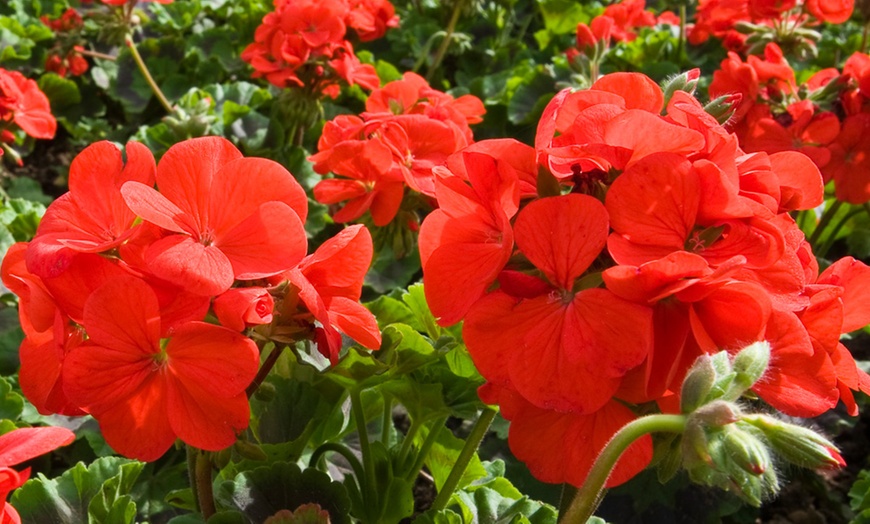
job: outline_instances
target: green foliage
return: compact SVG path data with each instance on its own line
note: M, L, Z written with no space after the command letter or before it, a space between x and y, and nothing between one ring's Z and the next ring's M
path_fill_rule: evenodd
M333 481L325 473L312 469L301 470L296 464L276 462L269 466L265 466L239 473L233 480L223 482L216 493L217 500L225 506L233 507L243 514L247 522L260 523L284 509L294 510L305 503L316 503L323 509L329 512L331 522L339 524L348 522L349 500L341 483Z
M131 524L135 519L136 505L129 493L145 464L136 461L115 457L104 457L96 460L88 466L80 462L55 479L49 479L41 474L30 480L12 495L12 504L18 511L24 522L50 522L60 524L78 524L85 522L104 524Z

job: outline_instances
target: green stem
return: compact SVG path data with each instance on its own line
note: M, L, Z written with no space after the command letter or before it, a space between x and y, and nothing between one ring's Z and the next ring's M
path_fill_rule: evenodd
M571 504L578 492L578 488L570 484L564 483L561 491L559 507L559 516L566 514Z
M353 414L357 427L358 435L365 473L365 479L359 479L358 484L365 480L365 489L361 490L366 504L374 504L377 498L377 484L373 453L372 453L367 431L365 415L361 400L361 392L355 389L350 391L351 406Z
M362 479L365 473L362 465L355 455L345 446L339 443L327 442L318 447L311 456L309 462L309 467L316 467L320 459L327 452L335 452L339 454L347 460L354 472L357 479Z
M173 107L158 86L151 75L134 42L131 36L127 35L125 39L127 45L139 69L145 78L152 91L166 111L169 113L173 113Z
M384 408L382 421L381 442L383 442L385 447L389 447L390 430L393 426L392 415L393 402L392 397L385 397L383 400L384 404Z
M594 462L582 486L566 512L560 516L559 522L566 524L585 524L597 508L603 496L605 484L618 460L626 449L639 438L649 433L658 432L683 433L686 423L686 415L677 415L655 414L639 418L622 427L605 446Z
M444 427L447 420L447 416L436 421L423 444L422 445L417 455L417 459L405 479L409 482L413 482L414 480L419 474L424 464L429 452L436 441L438 435Z
M198 490L197 478L196 473L196 469L198 450L190 445L186 445L186 457L189 481L197 511L201 511Z
M496 409L490 407L486 407L478 418L467 439L451 471L432 505L432 509L436 511L445 509L448 503L460 481L470 461L477 451L480 445L497 413Z
M814 253L819 246L816 245L825 229L839 209L843 205L843 201L835 200L824 212L818 223L812 233L808 241L813 248Z
M455 0L452 14L445 31L445 35L437 51L433 62L428 71L426 79L431 82L432 77L444 58L452 40L465 0Z
M868 36L870 36L870 18L866 19L863 27L862 36L860 47L860 53L866 53L867 51Z
M250 398L257 390L266 378L276 363L282 353L285 346L283 345L278 346L276 345L263 363L253 381L246 389L247 398Z
M407 432L402 439L402 444L396 459L396 464L403 465L411 449L413 441L422 426L422 422L411 419L411 424Z
M210 457L210 453L197 449L195 461L195 480L198 505L199 509L202 514L204 519L207 520L216 513L216 508L214 499L212 475L212 466Z
M686 31L686 23L687 9L685 1L680 3L679 10L679 36L677 50L677 64L684 64L683 55L686 48L686 42L687 38Z

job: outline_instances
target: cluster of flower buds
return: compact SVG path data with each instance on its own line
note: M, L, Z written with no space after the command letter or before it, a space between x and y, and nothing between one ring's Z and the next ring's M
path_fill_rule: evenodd
M727 352L701 356L687 374L681 392L681 412L687 416L684 433L667 441L670 456L660 457L660 477L669 479L680 465L694 482L732 491L756 507L777 493L779 489L775 458L803 467L821 469L839 468L846 465L832 443L814 431L764 414L746 413L736 401L763 376L770 360L770 346L765 342L757 342L736 353L731 361Z
M42 22L54 31L58 39L53 49L49 52L45 66L46 71L54 72L61 76L65 76L69 73L74 76L82 75L88 70L89 65L82 53L84 49L81 45L81 38L80 34L84 24L82 17L75 8L68 8L58 19L52 19L46 16L41 17Z

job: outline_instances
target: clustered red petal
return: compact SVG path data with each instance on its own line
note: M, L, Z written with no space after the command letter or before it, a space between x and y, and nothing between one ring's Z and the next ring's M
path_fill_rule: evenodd
M255 71L253 77L263 77L278 87L300 87L311 93L328 95L334 98L339 94L339 81L369 89L377 88L380 82L373 65L361 63L354 53L352 44L346 39L347 28L354 29L362 42L381 38L388 27L396 27L399 21L389 0L283 0L275 2L275 11L266 15L255 33L255 40L242 53L242 59L251 64Z
M796 82L794 72L777 45L767 44L763 58L750 55L745 62L735 53L731 53L714 74L710 89L711 97L739 95L740 101L729 124L739 138L741 146L747 152L766 152L772 154L795 150L806 155L820 170L826 182L833 181L836 199L853 204L863 204L870 200L870 133L870 57L862 53L854 53L845 63L842 72L832 68L820 70L799 87Z
M19 314L25 338L20 347L20 386L41 414L90 415L96 418L108 443L121 454L147 461L158 459L177 439L212 452L230 446L249 423L247 389L257 374L260 358L258 346L242 331L261 325L276 331L292 325L294 337L289 342L305 339L320 340L319 329L331 335L319 350L338 358L342 331L372 349L380 346L380 333L372 315L359 304L363 277L372 259L371 238L364 229L347 229L306 258L307 240L303 226L307 213L307 196L290 173L272 160L244 157L229 141L214 136L184 141L170 148L158 164L147 147L133 141L126 145L126 162L117 148L106 141L93 144L76 157L70 169L69 191L49 206L32 242L12 245L0 266L3 283L20 298ZM221 325L203 322L211 307ZM301 301L287 298L299 294L298 282L308 295ZM276 295L284 310L276 308ZM277 323L275 310L283 313Z
M40 139L49 139L54 137L58 125L52 113L49 101L45 94L40 90L36 82L27 78L17 71L10 71L0 68L0 131L4 132L0 137L0 141L6 142L6 132L16 127L28 135ZM9 138L15 138L9 134Z
M847 257L821 274L807 242L789 212L817 207L823 200L823 179L812 159L796 151L748 152L688 92L676 91L666 103L662 89L642 74L616 73L602 77L587 90L558 92L542 114L533 148L509 141L485 140L450 156L445 167L435 170L435 195L439 208L427 217L420 228L420 250L427 301L442 326L463 320L463 335L473 360L488 383L479 392L483 401L500 404L511 424L509 440L513 452L543 481L581 484L599 450L620 427L636 416L631 406L657 401L663 410L673 406L686 371L698 356L723 350L736 351L751 341L767 340L772 347L771 366L753 390L771 405L791 416L816 416L843 401L851 414L857 410L853 391L870 391L870 377L859 368L838 337L870 322L870 301L859 290L870 276L869 267ZM624 482L650 463L651 441L643 438L625 453L608 485ZM764 81L787 87L792 80L768 55ZM548 443L563 449L570 443L565 454L550 454Z
M432 88L421 76L406 72L402 79L391 82L373 92L366 102L366 111L360 116L341 115L326 123L318 145L318 152L311 157L316 172L323 174L331 173L336 176L319 182L313 192L319 202L330 204L347 203L332 217L339 222L354 221L369 211L376 226L384 226L393 220L400 208L406 184L411 190L430 197L435 195L435 178L433 171L453 153L473 143L473 136L469 125L480 122L485 111L483 103L472 94L456 98Z

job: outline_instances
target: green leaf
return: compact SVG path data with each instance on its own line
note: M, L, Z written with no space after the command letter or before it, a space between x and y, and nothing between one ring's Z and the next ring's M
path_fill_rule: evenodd
M402 299L408 306L413 313L417 320L419 325L424 327L424 332L433 340L437 340L441 337L443 329L437 323L435 318L431 312L425 297L423 284L418 283L413 285L408 288L407 293L403 295Z
M11 198L9 205L16 206L11 202L18 199L30 201L31 204L36 203L48 205L52 200L52 198L44 194L40 185L37 181L29 178L14 178L9 181L6 191L7 195ZM45 211L41 210L40 216Z
M14 391L11 384L4 378L0 376L0 419L16 421L20 416L24 407L24 399L21 395Z
M430 510L419 516L414 520L414 524L464 524L462 516L449 509L437 511Z
M437 490L440 491L457 461L460 453L464 446L465 441L453 435L451 431L443 427L439 427L435 442L426 457L425 464L433 479ZM457 486L458 489L464 488L476 480L486 477L487 472L476 453L469 462ZM430 431L428 427L423 427L416 437L415 442L419 447L426 439Z
M531 500L527 497L516 499L504 496L495 490L484 486L472 492L460 491L455 496L463 511L465 522L525 522L533 524L555 524L557 520L557 511L553 507L543 503Z
M415 330L420 331L424 330L423 326L417 323L417 319L413 312L407 304L388 295L382 295L371 302L366 303L365 305L377 319L379 327L383 330L387 326L394 323L399 323L412 326Z
M56 524L80 524L84 522L96 522L110 524L132 522L127 520L110 521L98 519L110 515L125 518L129 511L128 503L132 503L132 499L127 496L133 484L141 471L145 464L135 461L117 457L103 457L86 466L81 461L55 479L49 479L40 473L37 478L30 480L14 493L11 502L18 511L23 522L50 522ZM90 516L98 520L89 520Z
M45 211L45 206L41 203L19 198L13 198L0 205L0 224L5 225L9 232L13 236L15 241L30 241L35 234L40 221ZM35 189L26 191L39 191L38 198L50 199L43 194L37 184ZM26 190L26 187L21 187L20 182L16 189L9 188L12 192ZM15 179L19 180L28 180L34 182L30 179ZM5 249L1 252L6 254Z
M64 78L54 73L48 73L39 78L38 85L50 101L52 113L54 114L65 109L70 106L78 104L83 101L77 85L74 81Z
M542 66L537 66L534 71L524 77L522 82L513 94L508 104L508 118L510 122L517 125L522 124L531 124L537 122L544 108L556 92L555 79L550 71Z
M310 468L303 471L295 464L279 462L274 464L239 473L233 480L223 482L216 493L216 498L223 504L237 509L252 522L262 522L282 509L294 509L306 503L315 503L328 512L333 523L342 524L349 522L350 501L342 484L331 480L327 474Z
M16 372L19 366L18 350L20 345L24 338L24 334L20 326L17 310L13 307L4 306L0 305L0 374L5 375L10 375Z

